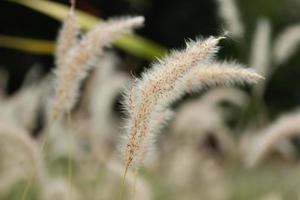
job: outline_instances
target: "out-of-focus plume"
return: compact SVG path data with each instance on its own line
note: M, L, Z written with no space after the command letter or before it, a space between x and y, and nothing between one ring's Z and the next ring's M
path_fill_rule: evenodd
M65 180L61 178L56 178L56 179L48 181L46 187L44 187L42 195L42 200L51 200L55 199L64 200L70 200L70 198L73 200L79 200L79 198L77 192L73 186L72 191L72 196L70 197L69 183Z
M197 199L200 193L202 198L212 200L224 200L228 198L228 190L226 182L224 178L224 173L222 169L216 161L209 156L205 155L203 151L199 150L197 147L185 146L180 146L180 147L167 152L168 154L161 163L165 164L163 173L166 174L166 180L169 185L173 188L178 188L178 190L174 190L174 196L176 196L176 199Z
M113 111L117 96L122 93L125 88L129 83L129 77L125 73L117 72L116 66L118 66L118 60L115 55L110 54L106 54L100 61L94 73L89 87L90 99L88 104L91 123L93 131L98 138L94 142L99 142L102 144L95 144L95 146L101 147L101 149L113 148L116 141L116 137L119 130L120 120L115 116ZM105 153L105 150L102 152Z
M249 102L249 97L246 93L241 90L234 88L227 88L221 87L206 91L208 92L204 95L203 96L201 101L205 104L214 107L219 103L226 101L226 102L230 102L238 106L242 107L246 106Z
M37 143L32 139L30 138L29 133L21 129L0 123L0 128L0 155L1 159L0 174L1 172L0 188L1 194L5 193L11 186L21 180L25 180L29 179L34 176L38 182L42 186L44 185L47 179L47 175L45 171L45 167L42 161L43 161L39 152Z
M9 124L13 126L19 126L24 128L30 131L34 128L38 114L39 109L42 103L42 96L47 94L49 83L46 79L38 83L27 86L21 89L21 91L10 97L3 100L0 105L1 112L0 117L1 122Z
M229 35L238 38L242 38L244 35L244 26L240 19L242 19L241 18L238 7L237 6L235 0L217 0L218 4L218 12L219 16L223 19L224 23L225 23L226 29L229 33Z
M266 19L260 19L257 23L257 25L253 40L251 47L251 51L249 65L253 68L254 68L257 73L265 77L268 76L271 69L270 68L271 62L270 64L271 57L270 53L271 27L270 22Z
M298 24L294 25L287 28L278 36L277 37L274 43L273 51L273 55L275 64L280 65L286 63L286 62L297 50L299 46L300 42L300 25Z
M255 33L251 48L251 51L249 65L253 68L254 68L257 73L267 78L268 78L271 73L272 69L271 68L271 62L270 64L271 58L270 52L271 46L271 27L270 22L266 19L260 19L257 24L256 32ZM255 92L259 94L257 95L262 95L265 86L265 82L261 82L261 83L256 85L255 88Z
M274 147L276 145L283 140L290 137L299 135L300 131L300 115L298 110L297 112L283 115L277 120L267 128L261 131L261 134L258 134L253 140L248 149L248 151L245 157L245 161L247 166L252 167L258 164Z
M172 124L171 129L170 141L174 139L180 144L173 141L172 145L181 146L185 144L191 147L199 148L200 146L204 146L207 139L212 137L216 142L215 147L218 153L227 155L231 153L235 146L233 136L232 138L231 131L225 126L222 116L221 110L218 110L217 104L211 104L205 101L205 97L186 103L180 107L178 111Z
M70 112L74 105L78 97L79 89L81 83L85 78L88 72L94 65L97 60L97 56L103 54L103 48L111 45L111 43L123 35L132 32L132 30L142 25L144 21L144 17L129 17L125 18L122 18L110 20L106 22L102 23L98 25L84 36L79 43L79 44L69 50L66 56L66 60L62 66L58 66L56 70L57 79L56 81L55 94L53 99L51 119L55 119L61 115Z
M29 86L34 85L38 83L39 82L41 82L43 70L43 66L42 66L39 64L34 64L29 70L26 75L23 82L22 88L31 87Z

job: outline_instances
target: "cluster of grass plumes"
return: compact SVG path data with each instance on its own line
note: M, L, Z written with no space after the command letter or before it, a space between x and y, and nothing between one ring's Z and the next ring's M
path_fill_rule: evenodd
M297 150L289 139L299 135L299 112L284 115L273 122L264 110L258 113L258 118L264 117L264 123L257 123L255 119L247 118L247 112L252 109L251 105L258 101L263 105L263 95L266 88L264 82L269 80L275 66L282 65L295 49L298 28L289 29L275 40L274 48L272 42L272 27L266 18L258 21L257 28L249 54L249 68L234 61L224 61L217 59L221 41L226 40L227 36L200 38L188 41L184 49L171 51L169 54L155 62L139 77L132 77L118 68L123 61L108 47L124 34L128 34L143 24L143 17L126 17L116 18L99 24L94 29L80 37L80 30L76 17L74 1L58 37L55 58L55 76L50 76L41 81L35 78L39 73L34 72L26 78L26 85L12 97L8 97L4 90L8 78L5 72L0 71L0 122L0 199L34 199L89 200L138 199L151 200L170 199L174 200L191 199L223 200L236 199L298 199L298 191L291 189L290 185L299 186L299 167L297 163ZM239 41L245 39L245 28L239 18L238 9L233 0L219 0L219 14L226 22L231 36ZM49 86L54 81L54 95ZM119 110L120 103L124 106L125 112ZM45 101L48 97L52 97L52 102ZM284 42L288 38L294 41ZM122 180L125 187L119 184ZM50 118L47 112L50 108ZM67 114L69 119L63 118ZM242 89L247 85L247 90Z
M123 35L130 33L133 29L143 25L144 17L125 17L113 19L98 25L92 30L86 33L79 42L77 38L78 32L78 27L76 19L74 15L73 6L72 7L70 13L64 23L64 25L59 35L56 54L57 67L56 72L57 78L55 90L55 95L53 101L51 119L55 120L58 117L71 111L78 97L80 85L87 75L87 74L96 63L98 58L103 52L104 47L110 46L111 43Z

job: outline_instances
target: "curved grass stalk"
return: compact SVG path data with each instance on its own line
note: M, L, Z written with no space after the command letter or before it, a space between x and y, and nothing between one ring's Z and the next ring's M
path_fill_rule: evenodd
M34 54L48 55L53 53L55 48L55 43L51 41L38 39L29 38L21 37L14 36L0 35L0 47L14 49Z

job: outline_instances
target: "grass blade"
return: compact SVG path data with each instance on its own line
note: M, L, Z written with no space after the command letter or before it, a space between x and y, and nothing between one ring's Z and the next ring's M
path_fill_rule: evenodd
M12 36L10 36L0 35L0 47L15 49L31 53L45 55L54 53L55 43L50 41L27 38Z
M164 55L167 51L165 48L155 43L137 35L132 34L119 39L115 44L116 46L129 52L135 55L146 59L151 60L156 57L160 57ZM59 3L42 0L8 0L8 1L16 3L32 9L36 11L40 12L48 16L61 21L66 17L69 11L69 7ZM78 18L79 23L82 28L86 30L90 29L103 20L101 19L89 14L82 11L76 11Z

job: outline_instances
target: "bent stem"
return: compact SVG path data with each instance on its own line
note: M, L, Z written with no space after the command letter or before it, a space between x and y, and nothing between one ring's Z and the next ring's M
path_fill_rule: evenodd
M121 200L123 199L123 195L125 187L125 183L126 177L128 171L129 165L126 165L123 175L120 188L119 197L118 199Z

